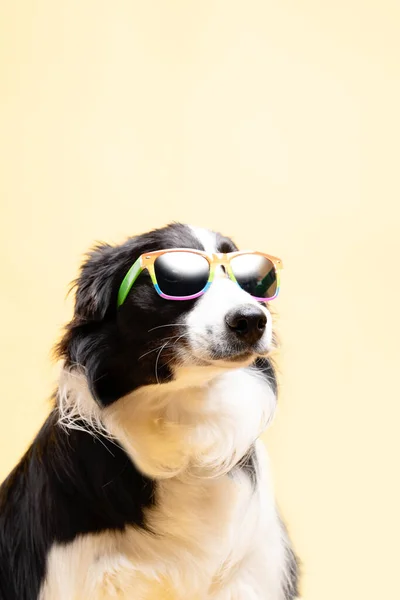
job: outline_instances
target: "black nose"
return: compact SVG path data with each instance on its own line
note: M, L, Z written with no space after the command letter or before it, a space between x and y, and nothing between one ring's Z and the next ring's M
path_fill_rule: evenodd
M255 344L262 336L265 330L267 322L267 318L264 312L260 307L248 304L234 308L226 314L225 319L228 328L238 336L242 340L251 345Z

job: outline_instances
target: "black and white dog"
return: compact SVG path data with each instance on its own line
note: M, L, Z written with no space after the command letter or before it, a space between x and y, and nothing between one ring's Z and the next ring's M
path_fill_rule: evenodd
M266 304L258 301L228 277L223 267L217 267L214 282L200 298L182 301L165 300L156 291L147 270L138 276L121 307L116 304L122 280L139 256L162 249L189 248L213 254L234 252L236 248L231 240L209 231L176 224L133 238L119 246L99 245L88 256L76 284L75 312L57 349L64 362L52 412L23 458L0 488L0 600L96 600L114 598L129 600L292 600L297 594L297 563L274 502L266 453L258 437L273 417L276 401L276 379L268 354L272 344L271 316ZM240 319L236 328L226 318L236 312Z

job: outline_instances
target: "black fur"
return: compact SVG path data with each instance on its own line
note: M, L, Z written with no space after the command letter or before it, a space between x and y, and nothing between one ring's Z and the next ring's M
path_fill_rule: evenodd
M277 388L277 382L276 373L272 362L270 358L259 357L255 360L254 365L258 370L266 379L273 390L274 394L277 394L278 389Z

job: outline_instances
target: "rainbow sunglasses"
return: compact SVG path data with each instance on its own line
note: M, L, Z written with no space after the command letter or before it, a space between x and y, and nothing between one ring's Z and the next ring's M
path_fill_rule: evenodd
M280 259L270 255L259 252L247 251L240 251L228 253L216 253L210 254L206 252L184 248L174 248L161 250L142 254L127 272L119 288L117 303L118 308L124 303L131 289L141 272L147 268L156 292L163 298L169 300L191 300L199 297L208 290L213 281L217 267L220 266L227 276L258 301L262 302L271 301L278 295L280 286L280 271L283 266Z

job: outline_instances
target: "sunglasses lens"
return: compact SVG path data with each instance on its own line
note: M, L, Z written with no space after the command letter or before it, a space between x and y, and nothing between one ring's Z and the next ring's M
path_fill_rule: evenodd
M230 263L232 271L240 287L254 297L258 298L269 299L274 297L277 292L277 280L276 271L274 265L270 260L263 256L254 254L246 254L232 258Z
M210 270L208 261L203 256L188 252L180 251L175 252L168 252L158 257L155 261L154 266L157 283L160 289L163 294L175 297L184 297L194 295L203 290L208 281Z

